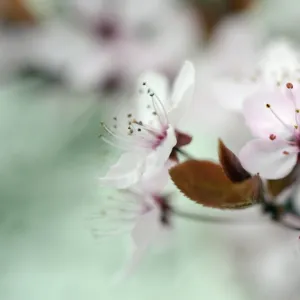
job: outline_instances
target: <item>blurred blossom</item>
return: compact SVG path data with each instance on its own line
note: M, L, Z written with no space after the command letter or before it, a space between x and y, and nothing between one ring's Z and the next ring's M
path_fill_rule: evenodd
M288 40L281 39L277 40L265 40L265 37L258 31L258 27L248 18L235 17L227 20L220 24L212 38L210 43L206 51L198 57L198 76L199 80L198 89L205 89L215 101L217 101L224 107L235 111L240 112L245 99L260 88L260 86L265 84L275 89L291 81L299 80L299 56L297 52L297 47Z
M116 234L125 233L130 230L133 244L133 252L124 270L127 276L133 271L148 248L154 241L161 242L167 237L166 233L171 229L170 209L167 197L162 194L163 191L168 182L169 176L167 168L162 168L154 173L149 178L141 177L137 183L126 190L120 190L107 197L106 201L102 205L99 212L93 214L91 221L93 237L100 238Z
M138 0L118 1L77 1L69 0L64 6L65 16L61 18L53 17L47 19L34 27L23 29L16 38L11 31L3 30L8 42L3 48L3 54L0 61L6 62L11 55L9 49L14 48L16 59L14 65L23 68L37 69L56 76L73 89L80 90L104 90L108 88L123 88L133 84L140 73L149 69L162 72L172 78L184 60L193 53L201 37L192 12L187 7L179 5L175 0L163 1L152 1L146 4ZM22 47L22 51L18 50Z

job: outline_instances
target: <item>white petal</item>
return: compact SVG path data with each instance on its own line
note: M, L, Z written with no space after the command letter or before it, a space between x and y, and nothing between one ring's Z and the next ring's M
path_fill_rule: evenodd
M111 167L105 177L99 178L100 182L102 185L114 187L120 189L125 189L138 182L144 170L145 156L132 152L129 152L122 154L120 158L116 164Z
M144 193L146 192L150 194L157 194L161 193L167 184L168 182L169 177L168 168L164 166L157 167L157 168L149 166L150 169L147 168L147 169L140 181L137 183L136 187L131 188L143 194Z
M249 142L243 147L239 155L239 160L240 158L242 164L245 169L253 174L259 173L262 178L269 179L279 179L284 177L289 174L296 164L298 155L297 151L297 147L288 145L286 141L282 140L275 140L273 141L269 140L257 139ZM285 155L283 152L286 151L291 154Z
M296 125L295 108L291 100L284 96L279 89L274 90L267 90L255 93L244 102L243 112L245 117L246 122L255 136L264 138L268 138L271 134L275 134L277 137L286 138L293 134L293 126ZM272 107L266 108L268 103Z
M187 61L182 68L174 84L172 98L171 96L172 108L168 112L169 121L174 127L184 115L189 107L193 98L194 91L195 85L195 71L194 67L192 63Z
M163 168L168 160L172 150L175 145L176 145L177 141L174 129L171 125L168 129L167 132L167 136L160 146L159 146L148 156L147 161L147 171L153 174L156 170L157 172L157 168Z
M211 87L214 94L219 102L224 108L236 111L242 111L244 100L257 90L258 86L255 82L239 82L232 79L219 78L221 79L216 79L211 83L212 87Z
M149 245L155 238L156 233L157 233L160 226L159 221L159 210L154 207L152 207L154 208L150 211L139 217L135 226L132 232L132 237L135 244L138 249L144 249L148 247Z

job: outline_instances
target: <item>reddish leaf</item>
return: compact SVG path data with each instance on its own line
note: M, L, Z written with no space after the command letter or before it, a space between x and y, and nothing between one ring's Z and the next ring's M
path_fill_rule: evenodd
M195 160L190 160L176 166L169 171L172 179L175 184L182 192L185 196L205 206L224 209L243 208L255 204L258 200L259 190L261 186L259 177L255 176L239 183L232 183L226 176L221 166L212 162Z
M0 3L0 18L7 21L15 23L21 22L22 23L28 23L32 24L35 23L35 19L34 19L33 15L28 8L25 0L1 0Z
M225 173L230 180L235 183L241 182L250 178L251 178L251 174L246 171L242 166L237 156L228 148L227 148L220 138L219 140L219 152L218 150L219 155L219 159Z

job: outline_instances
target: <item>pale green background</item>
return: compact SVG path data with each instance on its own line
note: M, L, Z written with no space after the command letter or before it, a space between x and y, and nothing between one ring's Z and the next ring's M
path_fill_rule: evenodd
M63 101L81 96L72 94L61 88L51 89L41 81L28 81L16 82L1 89L0 98L2 104L7 98L14 102L18 109L10 110L10 119L16 121L16 129L13 135L2 139L3 144L21 139L22 143L16 148L21 150L16 154L8 153L2 162L1 184L1 226L0 230L1 256L0 299L11 300L37 300L132 299L219 299L241 300L247 298L234 273L234 264L230 263L226 249L217 233L217 225L211 226L185 221L176 221L176 230L171 245L163 251L159 251L160 247L152 247L132 277L116 286L114 282L116 275L123 267L129 254L129 237L125 236L102 240L93 239L88 220L95 207L100 207L105 194L98 185L96 179L107 163L107 156L114 155L97 139L99 120L109 106L98 101L94 103L84 118L77 120L71 127L69 122L63 122L65 133L56 132L57 137L52 133L53 120L44 110L43 105L37 110L34 105L51 98ZM213 137L207 137L204 143L200 135L200 143L194 143L197 153L210 157L217 140ZM31 158L26 154L33 144L37 153ZM96 97L91 95L84 100L91 103ZM56 143L60 143L62 147L54 147L52 137ZM185 206L185 199L178 199ZM18 130L18 124L24 124ZM38 146L42 142L46 147Z

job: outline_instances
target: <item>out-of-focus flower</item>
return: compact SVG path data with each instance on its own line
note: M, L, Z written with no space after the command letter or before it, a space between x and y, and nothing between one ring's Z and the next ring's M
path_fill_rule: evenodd
M27 49L27 54L20 67L29 67L53 74L61 79L66 84L76 90L102 90L119 87L126 88L134 83L139 75L144 71L150 69L161 72L172 78L184 60L195 50L201 35L195 24L192 12L185 7L179 6L173 0L161 2L157 0L143 6L139 0L115 1L75 1L71 0L64 4L64 10L66 14L63 18L50 17L36 26L23 32L25 44L19 44ZM67 43L72 47L64 47Z
M219 99L224 106L236 110L241 110L244 100L253 93L259 90L260 86L267 85L274 89L275 89L288 82L298 81L300 77L300 63L298 58L299 56L293 48L287 42L279 41L270 44L260 54L258 51L258 60L253 68L249 68L247 73L233 74L230 76L221 78L217 78L214 82L217 94Z
M113 118L113 124L111 128L104 123L103 126L108 135L107 137L102 136L103 140L126 151L120 158L116 165L112 166L106 176L100 179L102 184L114 186L118 188L126 188L136 183L142 175L148 174L164 166L170 158L171 152L173 159L175 156L173 150L176 147L188 144L191 140L189 136L181 132L176 130L178 123L186 112L192 99L194 87L195 75L194 67L190 62L186 62L175 82L171 97L168 96L167 81L164 77L155 73L148 73L143 75L141 79L141 85L142 89L139 90L141 94L137 97L137 101L133 108L129 111Z
M298 159L300 134L299 129L299 109L300 101L299 88L294 89L292 83L287 83L285 90L283 91L278 90L272 91L265 90L252 96L245 102L244 111L246 122L254 134L258 138L247 143L242 149L239 155L244 168L253 173L259 173L263 178L270 179L277 179L282 178L289 174L295 166Z
M206 86L212 98L214 98L225 108L234 111L240 112L242 108L244 100L253 93L257 91L261 86L268 85L272 88L300 79L300 65L299 56L294 46L288 40L280 39L273 41L268 40L259 29L250 14L244 16L238 16L225 20L219 26L212 37L206 52L199 57L198 66L199 74L203 73L203 85ZM239 49L239 55L235 52Z
M134 251L126 270L127 272L131 272L143 255L146 250L155 240L159 241L162 236L171 228L171 209L168 198L163 196L162 192L166 185L169 177L167 168L163 168L154 173L149 178L141 177L139 182L127 190L119 190L116 196L109 196L107 204L101 211L95 214L95 225L92 231L93 235L97 238L113 234L131 231L131 235L134 246Z

